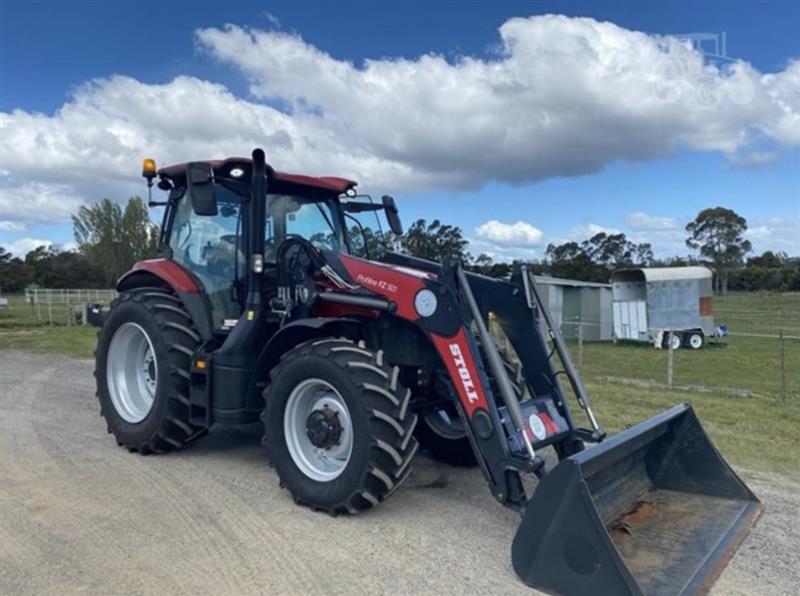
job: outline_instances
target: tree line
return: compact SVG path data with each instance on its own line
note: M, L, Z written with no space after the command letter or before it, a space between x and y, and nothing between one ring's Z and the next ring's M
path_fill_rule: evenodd
M535 274L585 281L607 283L614 270L633 267L676 267L697 265L709 267L713 271L715 290L722 294L729 290L744 291L800 291L800 258L790 258L786 253L767 251L758 256L747 256L752 250L751 243L743 237L747 229L746 219L730 209L722 207L703 209L684 229L687 233L686 246L696 254L663 258L655 257L650 243L633 243L622 233L599 232L583 242L568 241L560 244L548 244L543 259L532 259L524 261ZM434 261L458 257L473 271L489 276L502 278L510 275L514 262L496 261L487 254L471 255L467 250L468 242L459 228L434 220L430 223L422 219L415 221L401 240L402 249L411 254Z
M156 256L158 252L158 227L151 222L144 201L138 197L131 197L124 208L108 198L90 206L82 206L72 218L74 238L77 244L77 250L63 250L53 246L40 246L29 252L22 258L15 257L0 246L0 288L4 292L20 292L29 286L53 288L112 288L119 277L128 270L136 261Z
M543 258L526 260L533 273L583 281L608 282L613 271L620 268L701 265L710 267L714 272L715 287L718 292L767 290L776 291L800 291L800 259L770 251L757 256L747 256L753 249L744 237L747 227L746 219L729 209L717 207L701 211L693 221L686 225L686 246L696 254L659 259L654 257L651 243L633 243L622 233L601 232L582 242L569 241L547 246ZM110 288L136 261L156 256L158 252L158 227L151 222L144 201L133 196L124 207L109 199L79 209L72 219L77 250L63 250L53 247L39 246L19 259L0 247L0 288L5 292L20 292L30 286L58 288ZM469 243L460 228L440 221L419 219L413 223L402 237L390 239L409 254L433 261L461 259L470 270L501 279L510 275L514 263L497 261L487 254L472 255L468 251ZM351 246L359 256L378 258L384 249L385 239L381 233L370 228L353 227L349 232Z

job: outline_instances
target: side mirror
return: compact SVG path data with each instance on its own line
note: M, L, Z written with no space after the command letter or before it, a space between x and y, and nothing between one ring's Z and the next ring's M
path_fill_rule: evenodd
M392 232L398 236L403 234L403 227L398 213L398 209L392 196L384 195L382 201L385 211L387 222Z
M187 184L187 189L195 214L202 216L214 216L218 213L213 184L213 174L211 165L206 162L195 162L187 164L186 176Z

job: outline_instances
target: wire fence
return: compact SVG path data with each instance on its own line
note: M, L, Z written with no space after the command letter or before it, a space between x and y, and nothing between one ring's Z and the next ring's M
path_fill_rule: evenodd
M18 328L42 326L79 326L88 324L88 313L89 305L96 304L106 306L118 296L116 290L100 289L72 289L28 288L24 294L7 296L2 309L2 318L0 318L0 328Z
M118 296L116 290L104 289L77 289L27 288L25 291L25 301L30 304L71 304L94 303L108 303Z
M723 337L706 338L701 349L693 349L683 341L672 343L668 332L660 350L651 343L613 340L610 321L572 320L561 321L558 329L568 346L574 363L586 382L634 386L649 390L682 391L696 393L713 392L734 398L761 397L800 404L800 326L792 319L786 321L786 331L779 329L777 333L741 331L734 331ZM492 331L504 347L509 348L508 341L499 325L492 325ZM514 357L513 350L508 351Z
M695 391L714 390L736 396L763 396L776 397L783 401L800 398L800 335L790 320L787 332L779 328L778 333L734 331L720 337L708 337L700 349L693 349L680 335L667 331L658 350L652 343L619 341L586 341L587 331L602 325L596 321L573 321L562 321L560 330L570 347L576 366L586 377L636 384L644 382L671 390L676 389ZM597 337L596 330L591 336Z

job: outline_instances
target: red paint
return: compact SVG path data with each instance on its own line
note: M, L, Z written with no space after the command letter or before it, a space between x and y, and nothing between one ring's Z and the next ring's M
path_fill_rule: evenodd
M189 293L198 293L201 289L197 282L178 264L174 261L162 258L154 259L137 262L129 272L125 274L117 281L117 287L128 277L137 272L148 272L158 277L170 285L175 291Z
M276 180L342 193L355 186L356 182L348 179L327 176L318 177L274 171L273 175ZM172 178L185 176L186 163L181 163L158 169L158 175ZM235 157L222 160L211 160L207 161L215 171L237 163L249 164L253 161L249 158L239 158Z
M414 307L414 299L417 292L424 288L424 279L398 270L388 265L376 263L341 254L340 258L342 263L354 282L374 293L398 304L396 314L402 318L413 321L419 318Z
M462 405L468 417L471 418L474 412L480 408L489 410L485 393L480 380L477 366L464 329L462 328L454 337L446 338L432 334L431 338L456 388ZM464 360L462 365L458 356L454 355L455 348L452 346L457 346L457 354Z
M376 319L380 316L380 311L351 305L347 305L322 301L318 301L313 308L311 312L311 316L318 317L329 317L338 318L352 316L364 317L372 319Z
M356 182L342 178L336 177L317 177L279 172L274 172L275 179L288 182L330 190L340 193L347 191L347 189L356 185Z
M539 411L530 415L536 415L544 425L546 432L546 437L542 439L537 438L530 427L530 424L528 420L525 421L526 425L524 432L530 442L535 443L546 439L561 432L558 426L549 415L546 411Z
M552 419L547 412L539 412L538 415L540 419L543 423L546 429L548 437L549 436L560 433L559 429L557 425Z

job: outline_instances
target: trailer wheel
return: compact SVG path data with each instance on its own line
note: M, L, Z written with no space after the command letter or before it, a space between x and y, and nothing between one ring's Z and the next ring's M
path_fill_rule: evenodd
M264 392L265 408L262 418L265 430L264 442L269 460L277 471L281 484L289 490L297 503L333 514L358 512L372 507L389 497L406 478L418 444L413 434L418 417L409 409L410 391L398 383L398 368L385 365L381 352L374 352L347 339L327 338L306 342L285 353L270 375L271 381Z
M206 429L190 424L189 387L189 373L192 355L201 341L190 316L176 296L160 288L140 288L121 294L113 303L98 338L95 375L101 413L119 445L142 454L167 452L185 445L205 434Z
M697 350L703 347L704 343L704 338L703 334L699 331L693 331L687 334L686 341L686 345L692 349Z
M668 349L678 350L681 346L683 342L683 335L679 333L675 332L665 332L663 338L663 348Z
M462 420L454 406L449 405L443 408L428 412L420 416L420 422L417 427L417 436L422 447L430 452L435 459L456 466L473 466L477 464L473 450L466 435ZM525 382L520 363L514 363L506 350L498 346L500 355L518 400L522 401L525 396ZM438 397L450 401L458 399L452 384L444 371L438 371L432 380L428 391ZM494 393L497 394L498 389L494 380L490 375L489 381Z

